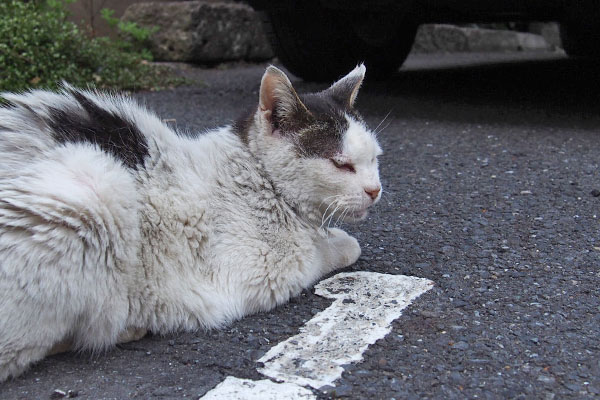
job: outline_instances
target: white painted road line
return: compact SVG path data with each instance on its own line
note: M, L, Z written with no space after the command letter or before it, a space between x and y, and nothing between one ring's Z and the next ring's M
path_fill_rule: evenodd
M309 390L294 384L284 383L276 383L269 380L252 381L252 380L241 379L230 376L204 396L201 400L232 400L236 399L245 400L312 400L317 397Z
M275 346L258 361L263 363L265 367L257 369L261 373L282 383L276 383L269 380L253 381L229 377L203 397L202 400L242 399L247 400L260 399L303 400L316 398L311 391L301 386L310 386L317 389L326 385L335 386L333 382L342 376L343 365L360 361L364 352L369 346L389 333L392 321L401 316L403 310L415 299L433 286L433 282L427 279L397 275L382 274L371 272L351 272L338 274L315 285L315 293L323 297L336 299L331 306L316 315L301 328L300 333Z
M362 355L369 345L384 337L391 331L391 322L399 317L404 309L417 297L431 288L434 283L426 279L369 272L341 273L321 282L315 286L316 294L335 300L331 306L316 315L302 328L300 333L275 346L258 361L264 363L264 367L258 369L259 372L276 380L316 388L328 385L334 386L334 381L340 377L343 371L343 365L362 360Z

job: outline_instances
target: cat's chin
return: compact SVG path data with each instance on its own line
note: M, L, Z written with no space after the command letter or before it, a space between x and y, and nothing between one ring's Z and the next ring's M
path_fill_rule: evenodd
M347 214L345 218L344 219L349 222L357 222L365 219L368 214L368 209L364 208L366 209L361 209L353 211Z

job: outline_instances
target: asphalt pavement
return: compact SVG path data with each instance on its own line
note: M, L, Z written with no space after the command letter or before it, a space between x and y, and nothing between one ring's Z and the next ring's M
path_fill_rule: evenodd
M386 128L378 135L384 151L380 165L385 194L368 219L359 224L343 227L358 238L364 252L357 263L345 271L368 271L415 276L434 281L434 287L413 302L393 324L393 331L365 351L363 362L347 365L335 388L314 392L318 398L345 397L356 399L428 399L478 398L545 399L591 398L600 396L600 108L599 66L567 59L559 54L520 54L413 55L402 70L387 81L366 83L358 96L358 108L372 127ZM47 358L20 377L0 385L0 399L60 398L58 390L81 399L170 398L199 398L229 376L258 380L266 378L257 372L257 361L275 344L295 335L310 318L332 303L309 290L272 312L250 316L222 330L153 336L98 354L62 354ZM210 69L187 68L185 73L199 82L191 87L135 94L178 129L202 130L229 123L257 102L259 82L266 65L239 64ZM299 91L316 90L324 86L292 79Z

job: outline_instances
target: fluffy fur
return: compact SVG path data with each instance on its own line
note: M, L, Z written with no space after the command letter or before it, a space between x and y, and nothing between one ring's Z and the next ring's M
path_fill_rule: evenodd
M193 137L181 135L165 126L157 117L128 98L64 87L60 93L41 91L2 95L9 103L0 109L0 381L22 373L30 364L55 351L67 349L104 349L119 342L135 339L150 331L157 333L217 327L251 313L272 309L331 271L354 263L361 253L357 241L338 228L327 228L331 220L360 221L381 195L377 158L382 149L352 106L366 70L361 65L324 92L299 96L283 72L270 66L261 81L259 105L255 113L240 123Z

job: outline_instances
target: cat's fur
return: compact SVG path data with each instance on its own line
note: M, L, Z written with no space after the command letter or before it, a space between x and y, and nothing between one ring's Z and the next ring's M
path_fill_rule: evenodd
M326 228L330 220L362 220L368 207L381 197L377 158L381 151L375 137L353 109L353 104L366 69L361 65L323 92L298 96L284 73L270 66L262 78L258 108L252 116L236 124L195 136L179 135L160 121L157 117L128 98L64 87L60 93L41 91L2 95L9 102L0 108L0 382L25 370L30 364L55 351L68 348L99 350L143 335L147 330L157 333L217 327L250 313L272 309L331 271L354 263L361 253L357 241L340 229Z

